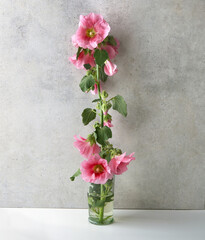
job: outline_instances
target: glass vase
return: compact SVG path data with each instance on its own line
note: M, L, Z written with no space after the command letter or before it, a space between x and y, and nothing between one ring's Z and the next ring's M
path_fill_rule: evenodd
M104 184L98 184L90 183L87 195L88 197L88 203L89 217L88 219L90 223L98 225L106 225L112 223L114 219L113 216L113 212L114 192L114 178L110 180L109 180Z

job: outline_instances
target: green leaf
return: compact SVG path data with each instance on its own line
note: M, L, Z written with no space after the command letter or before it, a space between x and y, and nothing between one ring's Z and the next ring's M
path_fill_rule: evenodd
M119 95L115 96L113 99L112 97L113 109L116 110L124 116L126 117L127 115L127 105L123 97Z
M85 110L84 108L84 112L83 110L81 117L82 115L82 120L85 126L86 125L90 123L88 122L90 122L96 118L96 111L95 109L87 108Z
M78 47L78 50L76 56L76 60L78 60L78 58L82 49L82 47Z
M73 181L74 181L76 177L78 177L81 173L80 169L78 169L74 174L71 178L70 176L70 180Z
M90 54L91 54L91 50L87 48L85 49L83 49L85 55Z
M88 197L88 204L91 208L93 203L94 202L92 197Z
M82 91L85 92L89 90L90 88L94 86L95 82L95 80L93 76L91 75L85 75L82 79L79 85Z
M101 190L101 188L100 184L95 184L91 183L91 187L89 189L89 193L94 193L97 194L95 195L100 194Z
M113 36L108 36L108 43L113 46L116 46L117 44L117 43Z
M101 100L99 99L95 99L91 102L95 103L93 102L99 102Z
M95 133L96 131L97 137L97 142L102 145L106 145L106 141L110 138L112 138L112 132L110 128L106 126L105 126L101 128L97 127Z
M96 142L97 140L97 135L95 131L94 134L93 132Z
M109 202L114 201L114 193L113 195L106 197L105 202Z
M100 65L98 66L103 66L104 62L109 58L108 54L106 50L95 49L94 56L96 64Z
M103 65L100 69L100 78L103 82L107 82L106 81L108 77L109 76L105 74L104 69L104 63Z
M84 64L84 66L88 71L91 67L91 66L88 62L88 64Z
M98 200L95 202L94 203L92 206L93 207L103 207L105 203L105 200Z

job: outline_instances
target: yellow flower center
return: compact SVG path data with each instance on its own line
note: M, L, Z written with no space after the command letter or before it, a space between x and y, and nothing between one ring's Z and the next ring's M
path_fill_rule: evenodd
M102 173L104 170L103 166L101 165L95 165L93 169L95 173Z
M89 28L91 29L87 29L86 32L86 36L91 38L95 36L96 34L96 33L94 29L95 28Z

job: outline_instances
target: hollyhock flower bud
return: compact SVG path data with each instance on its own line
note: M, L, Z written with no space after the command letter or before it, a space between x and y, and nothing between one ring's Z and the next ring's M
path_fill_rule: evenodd
M74 137L76 141L75 140L74 145L80 152L80 154L86 158L90 158L89 157L100 152L100 147L95 143L91 143L86 139L80 136L79 140L76 135L75 137L74 135Z
M107 92L104 90L101 92L101 97L105 99L106 98L109 96Z
M99 127L100 129L101 126L99 122L94 122L96 123L92 126L95 128Z
M76 33L74 38L75 40L74 42L78 44L78 46L83 48L85 49L87 48L92 50L97 47L99 43L100 43L107 37L110 30L110 26L109 25L103 18L100 14L91 13L85 16L81 15L80 14L80 18L79 27Z
M112 117L109 113L108 115L108 111L107 110L104 114L104 120L106 123L109 119L110 120L112 121Z
M85 69L84 64L90 64L92 68L93 67L95 66L95 61L92 53L91 56L88 52L88 54L83 53L85 52L83 50L79 55L78 59L76 59L76 54L73 56L69 58L70 62L74 64L77 67L75 68L81 69Z
M110 127L109 128L114 126L111 122L111 120L106 121L104 122L104 126Z
M104 70L105 74L109 75L107 76L113 76L116 72L117 74L118 68L117 70L117 65L116 65L110 61L108 59L105 63Z
M107 110L104 114L104 124L103 122L104 126L110 127L108 128L113 127L113 124L111 123L112 121L112 117L109 113L108 115L108 111Z
M107 116L107 120L108 119L111 119L111 115L108 114L108 110L112 107L112 104L108 102L106 102L106 109L101 109L103 110L103 114L106 116L105 119L106 119Z
M96 106L96 109L100 110L101 108L101 104L98 102Z
M92 90L91 91L92 94L94 95L98 94L98 88L96 82L94 85L94 89ZM101 82L100 85L100 90L102 90L101 86Z
M90 157L88 160L84 160L81 164L80 171L81 169L81 176L84 181L97 184L104 184L106 183L108 179L112 179L113 175L112 176L110 168L108 165L107 160L103 159L97 154L95 155Z
M107 107L106 103L103 103L101 107L101 108L104 114L108 109L107 108Z
M96 95L98 92L98 88L96 82L94 85L94 89L90 91L93 95Z
M134 152L130 154L131 155L126 156L126 153L124 153L118 156L116 156L113 158L111 160L109 164L111 171L112 174L120 175L121 174L127 170L127 165L133 160L135 160L135 157L133 157L134 153Z

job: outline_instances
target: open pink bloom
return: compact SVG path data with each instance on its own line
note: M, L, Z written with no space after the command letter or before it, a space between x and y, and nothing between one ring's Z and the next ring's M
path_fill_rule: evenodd
M88 158L100 152L100 147L96 144L91 145L89 141L88 141L84 138L80 136L79 140L76 135L75 137L74 135L74 137L76 141L75 140L74 145L80 152L80 154L86 158Z
M81 69L85 69L84 66L84 64L88 64L88 63L92 66L90 67L94 67L95 65L95 61L92 53L91 56L88 52L88 54L83 53L85 52L83 50L79 55L78 59L76 61L76 54L73 56L69 58L70 62L74 64L77 67L75 68Z
M100 14L91 13L85 16L81 15L80 14L80 18L79 27L76 33L74 38L75 40L74 42L78 44L79 47L91 49L92 50L97 47L98 44L104 40L107 36L110 30L110 26L109 25L103 18Z
M113 123L112 125L111 120L107 120L109 121L104 122L104 126L106 126L110 128L111 127L113 127Z
M118 68L117 70L117 65L116 65L110 61L108 60L105 62L104 71L108 76L113 76L116 72L117 74Z
M108 165L107 160L100 158L101 157L97 154L93 156L91 156L88 160L84 160L81 164L80 171L81 169L81 176L84 181L97 184L104 184L106 183L108 179L112 179L113 175L112 176L111 171Z
M109 165L111 169L111 173L114 174L119 175L126 171L127 169L127 165L133 160L135 160L135 157L133 157L134 153L134 152L127 156L126 157L126 152L118 156L116 156L113 158L111 160L109 164Z

